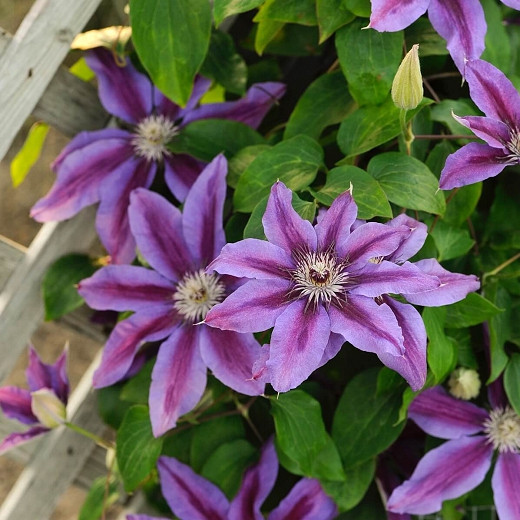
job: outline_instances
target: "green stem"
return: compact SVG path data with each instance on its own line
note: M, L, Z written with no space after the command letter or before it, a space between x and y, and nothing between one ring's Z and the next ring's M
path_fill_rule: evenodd
M406 122L406 110L401 108L400 115L400 124L408 156L411 155L411 146L414 139L414 136L412 132L412 121Z
M483 277L482 278L483 281L490 276L493 276L497 274L502 270L518 259L520 258L520 252L515 255L507 260L491 271L487 273L484 273Z
M67 421L63 424L70 429L92 440L97 444L102 447L108 450L114 447L112 444L95 434L73 423Z

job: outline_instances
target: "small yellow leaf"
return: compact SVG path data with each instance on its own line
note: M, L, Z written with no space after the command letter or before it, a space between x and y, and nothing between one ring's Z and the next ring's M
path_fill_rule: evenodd
M102 46L112 49L120 45L125 46L131 35L131 27L125 26L112 26L97 30L93 30L78 34L71 43L71 49L77 49L86 50Z

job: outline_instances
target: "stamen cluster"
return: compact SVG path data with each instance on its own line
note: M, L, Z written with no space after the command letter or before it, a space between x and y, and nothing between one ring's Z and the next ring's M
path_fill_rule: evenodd
M163 115L151 115L142 120L137 127L137 132L134 136L132 143L134 147L136 154L146 158L147 159L156 161L162 158L163 154L167 152L165 144L180 132L173 122Z
M302 298L308 298L306 309L310 306L315 310L321 302L328 306L332 303L340 307L346 302L346 287L349 281L349 275L346 262L340 261L332 248L325 251L303 251L295 253L296 268L290 272L291 278L294 282L294 286L291 292L291 297Z
M213 306L223 301L226 291L224 283L220 281L220 277L216 273L206 274L203 269L192 273L187 273L184 277L177 285L177 290L173 296L175 309L181 314L186 321L194 323L202 321Z
M518 453L520 450L520 417L512 408L508 407L493 409L490 413L489 418L484 423L484 430L488 438L488 442L492 443L494 448L501 453L508 452Z

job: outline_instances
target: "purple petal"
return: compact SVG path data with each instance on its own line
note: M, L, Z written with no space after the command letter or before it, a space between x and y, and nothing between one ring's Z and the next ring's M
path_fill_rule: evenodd
M253 380L253 366L255 362L261 355L261 348L252 334L241 334L233 331L221 330L216 328L201 326L200 337L200 352L204 362L217 378L227 386L238 392L248 395L261 395L264 390L264 384L259 381Z
M359 226L352 232L345 242L337 247L338 254L348 260L351 269L355 270L365 265L371 258L386 257L396 251L403 241L409 238L412 231L408 226L392 227L379 223L371 222Z
M396 318L403 335L405 351L402 356L396 356L382 352L378 354L379 359L387 366L401 375L409 384L414 392L423 387L425 382L427 373L426 352L427 336L423 321L421 316L413 306L400 303L387 296L384 296L384 302L390 307Z
M351 191L346 191L335 199L331 206L321 218L315 228L318 240L318 249L325 250L333 244L342 244L350 234L351 228L357 217L357 206L352 197Z
M49 429L41 426L36 426L24 432L20 432L9 434L0 444L0 455L20 445L32 440L34 438L50 431Z
M447 42L447 48L461 73L465 76L465 61L479 58L485 47L484 41L487 27L483 9L478 0L443 0L431 0L428 12L429 18L434 28Z
M150 414L154 436L158 437L175 426L178 418L193 409L200 399L206 386L207 373L206 366L200 354L199 343L200 332L199 327L192 325L180 325L160 347L152 374L149 398Z
M491 408L501 408L503 409L509 406L509 401L507 396L505 392L503 381L503 374L487 385L487 389L488 399ZM484 324L484 328L485 334L484 339L487 344L486 348L489 348L489 328L487 322Z
M501 0L504 4L514 9L519 10L520 10L520 0Z
M410 479L394 490L387 504L387 509L393 512L417 514L421 515L435 512L441 509L443 501L458 497L478 486L483 480L490 466L493 452L493 448L484 436L464 437L448 441L439 447L429 452L422 458Z
M72 152L61 162L57 171L57 178L49 193L35 204L31 210L31 217L40 222L67 219L79 212L83 208L100 200L100 188L102 184L121 173L131 175L132 165L133 149L130 144L131 134L121 131L121 137L97 140Z
M159 458L158 464L162 493L174 514L182 520L226 520L229 507L229 502L220 489L210 482L197 474L188 466L181 463L173 458L163 456Z
M192 92L190 98L187 103L185 107L180 111L179 117L183 118L195 108L204 94L208 91L211 85L212 81L199 75L197 75L194 82Z
M421 293L425 291L430 291L439 287L441 282L435 277L426 274L413 264L406 262L401 265L398 265L387 261L383 261L379 264L367 263L362 270L355 274L353 283L353 287L349 289L351 294L355 294L372 297L376 297L380 295L389 293L398 294Z
M178 324L178 319L172 310L168 312L155 306L148 309L142 310L117 324L109 337L104 349L100 366L96 371L93 378L93 387L98 388L108 386L124 378L132 363L137 352L143 343L150 341L157 341L169 335Z
M430 0L371 0L372 7L369 27L381 32L388 31L392 32L401 30L409 26L427 10Z
M129 59L124 67L119 66L115 61L113 53L104 48L97 48L86 53L85 58L89 66L96 74L98 81L98 89L100 100L107 111L128 122L136 124L152 112L152 85L146 76L140 73L134 68Z
M153 305L172 305L172 298L176 287L169 281L151 269L135 266L108 266L99 270L91 277L81 281L78 287L79 294L83 297L91 308L99 310L135 311L144 310Z
M409 407L409 417L428 434L445 439L453 439L477 433L483 431L483 423L490 417L487 412L469 402L457 399L451 396L439 385L428 389L417 396Z
M520 518L520 494L518 491L518 484L520 477L520 454L509 452L499 453L492 478L492 485L494 496L494 501L500 520L516 520Z
M294 262L290 255L283 249L267 241L255 239L245 239L238 242L225 245L217 258L208 266L207 271L214 270L222 274L228 274L239 277L263 279L278 279L287 277L287 271L293 270L295 266Z
M475 183L498 175L508 165L505 159L505 155L503 150L491 147L487 144L475 143L469 143L458 150L447 158L445 165L442 171L439 185L441 189L447 190Z
M153 517L146 515L127 515L125 520L171 520L164 517Z
M67 368L67 360L68 350L66 346L62 353L54 364L47 364L42 362L36 351L31 345L29 348L29 360L26 372L26 376L29 388L31 392L44 388L51 389L62 402L66 403L68 398L70 387L66 370Z
M29 391L28 390L12 386L0 387L0 407L2 411L8 418L16 420L24 424L38 424L38 420L32 411L31 404L32 399Z
M451 304L461 300L465 298L469 292L477 291L480 287L480 283L478 279L475 275L466 275L458 273L452 273L446 270L434 259L425 259L417 262L414 265L423 271L425 274L433 276L439 279L442 284L436 289L421 293L407 294L403 293L409 302L417 305L428 306L439 306Z
M180 211L159 195L139 188L132 193L129 214L130 227L137 243L137 247L149 264L163 276L173 281L181 280L185 273L193 270L191 258L182 233L182 219Z
M274 389L279 392L285 392L296 387L310 376L310 374L318 368L330 335L330 319L324 307L320 305L315 309L307 308L307 299L301 299L289 304L281 315L277 318L271 338L269 359L266 364L267 369L270 375L270 381Z
M255 465L247 469L242 480L240 490L231 503L228 516L228 520L263 520L263 516L260 511L260 507L269 494L275 483L278 472L278 461L272 438L263 445L259 462Z
M452 113L452 115L457 122L470 129L477 136L485 141L491 147L500 149L502 148L506 148L506 145L510 139L510 131L508 126L504 123L487 117L477 116L472 116L460 117Z
M271 328L280 314L284 311L288 303L287 297L292 285L289 281L273 279L267 283L262 280L253 280L249 281L227 297L222 303L213 307L206 316L204 322L210 326L226 330L234 330L238 332L259 332Z
M268 520L331 520L337 517L338 511L334 503L324 492L318 480L305 478L299 481L292 489L286 498L282 500L277 508L269 515Z
M480 109L489 117L504 122L508 127L513 129L517 127L520 120L520 95L509 79L505 76L503 72L486 61L480 60L470 61L466 64L466 77L470 90L471 98Z
M310 222L303 219L299 216L292 206L292 191L285 186L280 180L273 185L262 221L266 237L272 243L280 247L290 254L294 251L311 250L316 250L317 244L316 234Z
M386 257L387 260L397 263L401 263L407 260L416 254L422 247L426 239L428 232L425 224L414 219L404 213L384 224L393 228L398 228L401 226L407 226L411 231L409 236L403 240L397 249L391 254Z
M237 101L226 102L222 103L214 103L202 105L186 114L183 124L200 119L217 118L239 121L256 129L272 106L278 102L285 92L285 84L274 82L266 82L252 85L247 92L245 97Z
M170 190L179 201L183 202L188 194L189 190L193 185L206 164L195 158L185 154L164 154L165 182Z
M190 190L184 204L182 221L184 238L193 258L197 261L200 266L204 267L217 256L226 242L223 226L223 210L226 192L227 161L223 155L218 155L202 172Z
M373 299L362 296L349 295L346 303L341 309L331 306L329 310L331 321L331 331L340 334L355 347L361 350L378 354L387 353L396 356L400 356L404 353L403 336L395 315L387 305L378 305Z
M109 181L105 182L100 189L101 202L96 216L96 228L101 241L109 253L113 264L120 264L131 263L135 256L135 241L130 229L128 214L131 193L134 189L143 187L148 188L154 179L157 169L157 164L141 158L135 158L125 163L129 170L123 172L119 171L117 175L112 176Z
M327 346L326 346L319 364L317 368L318 368L324 365L331 359L336 356L341 349L346 340L340 334L332 333L331 332Z

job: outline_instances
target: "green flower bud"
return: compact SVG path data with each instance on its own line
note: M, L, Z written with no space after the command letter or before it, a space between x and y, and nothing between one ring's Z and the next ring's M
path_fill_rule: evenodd
M43 388L31 393L32 400L31 407L33 413L42 425L50 429L55 428L62 424L66 421L66 409L65 405L55 394L51 389Z
M415 44L410 51L406 54L399 67L393 81L391 93L394 104L399 108L406 110L410 110L417 107L423 97L423 89L418 52L419 45Z
M448 383L449 389L451 394L458 399L469 400L478 396L481 384L478 373L475 370L461 367L451 373Z

